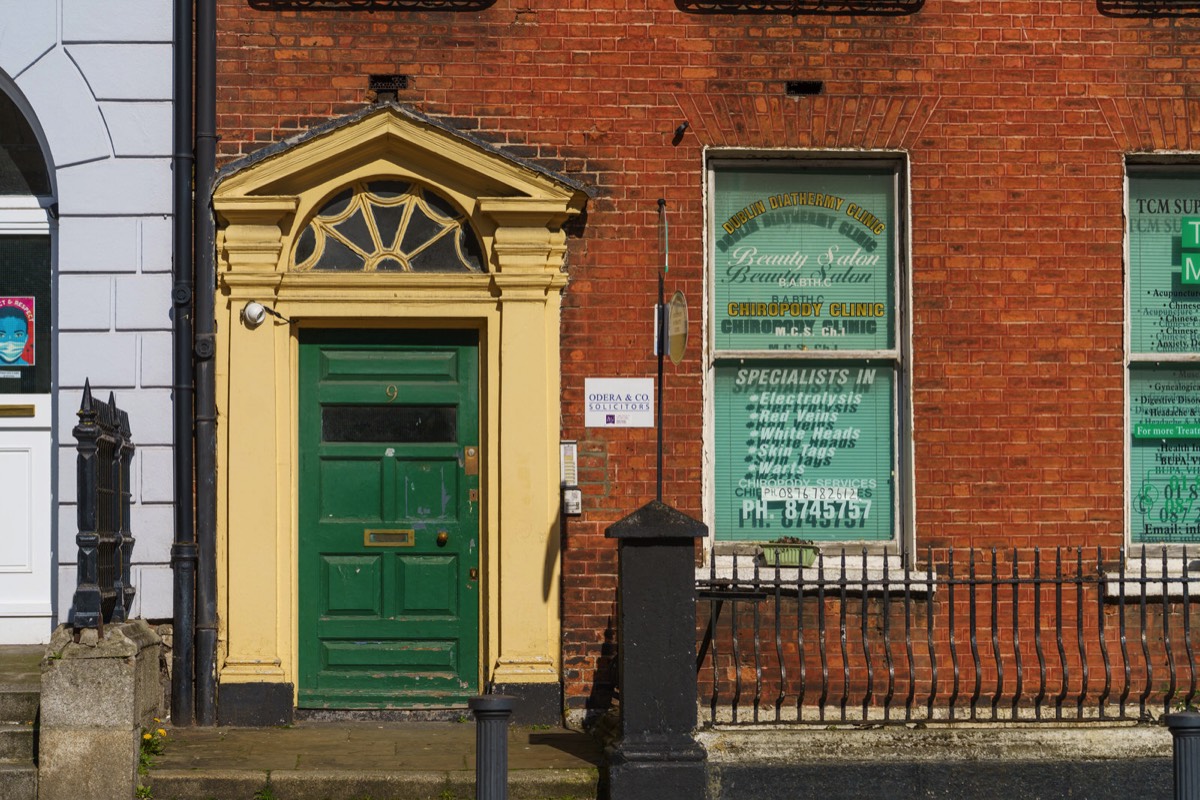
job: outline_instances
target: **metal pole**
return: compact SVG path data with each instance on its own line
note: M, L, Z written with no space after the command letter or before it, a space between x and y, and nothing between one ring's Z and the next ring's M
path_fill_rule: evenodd
M196 123L194 280L195 396L196 541L198 548L195 636L196 723L202 726L216 725L217 720L217 650L216 477L215 307L216 276L215 253L215 220L211 206L216 152L216 0L198 0L196 8L196 68L195 85Z
M660 272L658 276L658 312L656 321L658 329L658 367L656 419L657 423L657 488L656 499L662 502L663 492L663 421L662 417L663 399L664 354L666 346L665 334L667 329L664 323L666 315L664 297L664 275Z
M665 351L667 346L666 335L666 315L664 289L664 278L668 265L668 246L667 221L665 208L666 200L659 198L658 204L664 251L663 269L658 273L658 300L656 320L657 330L657 361L658 371L656 420L657 434L657 487L656 499L661 502L663 495L663 424L662 413L664 362Z
M177 726L191 726L194 719L194 645L196 549L193 512L194 470L193 408L194 382L192 358L193 206L192 185L194 161L193 146L193 0L176 0L174 7L174 55L173 210L173 369L174 541L171 551L173 574L173 626L171 712L172 723Z
M1174 800L1200 800L1200 712L1181 712L1167 715L1166 722L1173 737Z
M507 800L507 776L508 764L507 731L515 701L513 697L502 695L483 695L469 700L468 704L476 719L476 800Z

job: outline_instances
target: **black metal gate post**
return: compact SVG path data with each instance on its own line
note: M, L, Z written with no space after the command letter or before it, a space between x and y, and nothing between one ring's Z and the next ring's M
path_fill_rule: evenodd
M111 392L107 402L94 399L89 380L85 380L82 400L73 434L77 440L77 516L78 574L69 619L76 636L85 628L96 629L102 637L105 624L126 622L136 592L132 584L131 559L134 541L130 528L130 466L135 448L132 440L128 414L118 407Z
M609 527L605 536L618 540L618 649L621 723L619 740L607 751L609 796L623 800L695 800L706 797L706 752L693 738L697 717L697 684L695 662L696 604L694 542L708 533L706 525L656 500Z
M476 719L476 800L507 800L507 784L508 752L507 741L508 727L514 704L514 697L502 695L484 695L469 699L468 704Z
M1182 712L1166 715L1166 722L1173 738L1173 752L1175 800L1200 800L1200 712Z

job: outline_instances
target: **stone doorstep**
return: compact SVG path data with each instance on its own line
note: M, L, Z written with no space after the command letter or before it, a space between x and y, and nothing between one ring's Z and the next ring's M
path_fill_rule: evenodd
M0 724L11 723L32 723L36 717L40 695L39 688L10 688L0 685Z
M475 776L473 771L425 771L387 772L324 770L167 770L155 769L144 782L157 800L209 800L213 798L248 798L269 785L273 794L282 800L358 800L366 796L378 800L440 800L447 797L464 799L475 797ZM551 798L577 798L581 800L598 797L599 772L595 769L543 770L509 771L508 796L513 800L547 800Z
M37 769L33 761L36 743L34 724L37 715L40 691L39 685L26 680L15 682L0 682L0 800L37 800ZM8 662L14 661L10 651L23 651L23 648L3 648L4 652L0 652L0 674L10 678L16 673ZM20 652L22 669L26 668L24 654ZM15 677L25 678L23 671Z
M35 734L32 725L0 723L0 762L13 762L23 764L32 764L35 750Z
M847 729L829 725L818 727L759 726L745 729L717 728L700 732L697 737L707 750L710 763L720 765L856 761L916 762L995 761L1093 761L1172 757L1174 740L1165 726L1120 724L1081 726L1048 724L966 728L962 726L886 727L871 729Z

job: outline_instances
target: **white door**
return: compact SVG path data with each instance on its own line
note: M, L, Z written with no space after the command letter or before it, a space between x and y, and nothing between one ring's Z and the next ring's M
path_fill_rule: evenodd
M0 394L0 644L41 643L47 641L51 630L51 484L50 480L51 412L50 395Z
M51 468L53 441L51 249L47 213L36 198L0 198L0 644L30 644L47 642L52 631L52 536L53 502Z

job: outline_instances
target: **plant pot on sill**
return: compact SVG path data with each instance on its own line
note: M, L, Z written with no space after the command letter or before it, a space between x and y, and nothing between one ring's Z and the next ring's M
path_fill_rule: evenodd
M814 545L807 543L780 543L774 542L760 545L759 557L764 565L770 567L811 567L815 562L817 555L817 549Z

